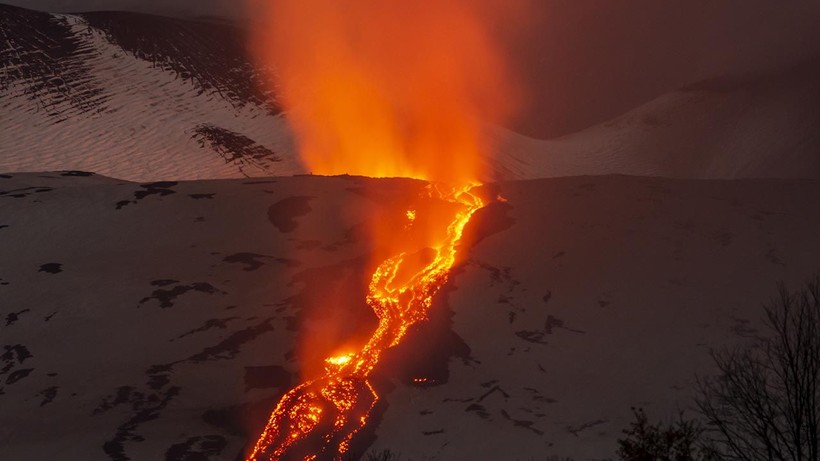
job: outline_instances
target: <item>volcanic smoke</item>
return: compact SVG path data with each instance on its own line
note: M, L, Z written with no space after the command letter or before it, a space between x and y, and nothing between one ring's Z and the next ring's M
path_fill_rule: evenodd
M484 202L475 189L481 182L489 148L481 135L482 123L511 114L516 100L504 60L491 32L499 21L508 21L522 13L522 3L508 0L380 1L296 0L250 1L263 25L252 37L256 58L277 70L276 88L296 136L301 157L311 172L325 175L348 174L375 177L405 177L428 181L427 197L448 203L448 219L417 219L415 208L404 210L408 226L425 225L423 247L408 249L399 233L374 219L371 225L375 246L394 256L375 262L366 301L378 318L378 327L359 350L325 358L323 375L307 380L283 395L246 461L342 459L355 435L365 425L378 397L368 378L385 350L398 344L411 326L425 319L433 298L446 281L467 223Z

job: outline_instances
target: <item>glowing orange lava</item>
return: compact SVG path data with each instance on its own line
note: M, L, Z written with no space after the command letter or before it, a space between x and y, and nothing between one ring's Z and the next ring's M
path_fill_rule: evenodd
M405 262L406 254L402 253L383 261L372 275L367 301L378 317L378 326L364 347L356 353L326 358L326 373L319 378L302 384L288 392L280 401L272 414L268 423L247 460L277 460L287 455L289 459L311 460L321 455L338 459L348 450L351 439L366 423L369 414L378 398L368 378L385 350L398 344L409 328L425 318L432 303L432 298L445 282L456 257L456 248L473 213L483 206L483 201L468 188L446 190L439 198L459 204L460 208L447 228L447 237L441 246L436 248L432 260L408 277L398 280L397 275ZM442 193L442 188L429 188L436 193Z
M456 251L468 221L485 204L473 188L481 183L490 147L481 133L487 120L500 121L510 113L518 100L492 31L502 22L521 15L524 0L393 0L248 0L259 26L252 39L257 60L275 66L278 78L275 90L286 109L287 119L295 133L302 159L310 171L317 174L348 174L375 177L404 177L430 181L429 197L448 205L445 213L427 215L414 204L406 210L404 230L420 237L416 248L401 240L404 233L374 218L369 227L376 247L389 257L375 262L366 300L378 318L378 326L358 350L324 358L324 373L293 388L279 401L247 461L340 459L348 450L353 437L365 424L378 397L368 378L385 350L398 344L410 327L426 318L435 294L440 290L456 260Z

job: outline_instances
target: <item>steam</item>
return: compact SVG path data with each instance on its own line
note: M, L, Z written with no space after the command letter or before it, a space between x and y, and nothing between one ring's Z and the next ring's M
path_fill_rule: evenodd
M266 2L254 2L264 27L254 35L253 46L257 59L276 68L279 75L278 89L295 132L303 161L312 172L320 174L349 174L382 177L408 177L458 184L476 183L482 177L482 160L489 148L480 137L481 125L490 118L497 121L515 110L517 95L495 33L500 21L509 21L523 12L523 1L485 0L398 1L388 0L282 0Z

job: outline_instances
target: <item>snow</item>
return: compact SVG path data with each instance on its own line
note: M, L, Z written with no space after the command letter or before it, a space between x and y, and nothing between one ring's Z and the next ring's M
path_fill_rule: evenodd
M817 62L809 62L797 67L729 84L686 88L658 98L609 121L554 140L536 140L499 128L489 129L488 140L501 146L495 156L512 172L508 176L515 179L604 174L622 174L687 178L720 179L753 178L820 178L820 119L815 109L820 99L815 83L819 74Z
M307 173L299 161L294 140L284 113L275 114L252 99L238 104L227 95L167 68L163 63L146 60L121 48L99 29L89 26L82 15L52 15L53 20L67 22L78 51L57 59L79 79L68 83L69 98L58 88L45 87L32 97L35 79L12 80L10 88L0 94L0 171L86 170L133 181L250 177ZM559 138L540 141L488 124L484 136L489 147L487 180L614 174L716 179L755 178L820 178L820 129L816 108L820 98L815 83L820 71L815 61L803 65L734 82L695 86L664 95L609 121ZM235 147L216 146L201 137L202 128L213 127L269 153L256 160L234 154ZM185 62L183 49L175 59ZM56 37L58 44L70 39Z
M54 15L69 22L72 35L81 42L79 56L64 58L72 69L71 59L79 60L93 78L87 82L75 82L72 91L88 83L104 90L95 107L76 107L75 101L47 94L33 100L29 93L33 83L29 81L13 81L10 89L0 94L0 171L84 170L136 181L167 179L198 179L297 174L304 171L294 153L293 141L282 115L272 115L263 107L252 104L237 106L215 92L204 91L193 82L127 52L109 42L101 31L89 27L81 17L72 15ZM245 136L271 151L280 160L257 164L227 161L208 145L201 145L196 138L196 129L203 126L214 126Z
M422 191L415 181L311 176L140 184L100 177L18 173L0 179L0 288L3 298L2 317L21 311L16 321L2 327L1 347L24 346L31 357L5 359L0 410L0 458L24 461L57 457L68 460L115 459L120 452L132 459L169 459L169 449L207 453L203 440L218 441L209 459L232 460L253 439L275 399L299 378L301 346L314 330L344 338L344 331L369 331L374 319L358 294L368 276L362 265L372 249L361 228L372 213L404 213L397 204ZM815 212L820 186L816 181L756 180L717 181L601 176L520 181L498 184L498 192L508 200L477 215L467 234L482 236L463 253L464 261L438 299L431 317L390 354L374 380L383 398L361 449L390 448L409 460L490 459L531 459L555 454L587 459L613 456L616 438L631 419L630 406L643 406L653 418L671 417L691 403L693 376L712 372L708 349L736 344L759 329L760 304L774 294L777 279L795 285L814 270L820 253L820 220ZM304 197L311 211L294 214L274 206L290 197ZM254 366L285 375L288 380L250 379ZM272 224L271 215L295 221L296 229L282 233ZM439 379L432 387L413 384L412 376ZM33 370L14 383L7 377L26 368ZM62 264L60 273L39 270L48 263ZM346 323L341 333L331 318Z

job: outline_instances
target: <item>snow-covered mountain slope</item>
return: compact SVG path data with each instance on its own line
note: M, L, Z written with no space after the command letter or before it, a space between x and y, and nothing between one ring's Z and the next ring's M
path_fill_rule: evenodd
M272 94L261 92L263 75L246 58L242 30L226 25L193 22L131 13L93 13L73 15L54 15L0 5L0 171L85 170L136 181L219 178L305 173L296 156L293 138ZM487 160L490 179L518 179L595 174L629 174L685 178L820 177L820 88L820 65L816 62L758 77L706 82L663 96L606 123L554 140L534 140L492 125L487 128L487 145L499 146Z
M231 26L187 21L129 13L93 13L74 15L56 15L0 5L0 171L39 171L45 169L81 169L136 180L159 178L185 179L275 175L303 172L294 155L293 143L273 96L260 91L263 76L245 59L243 32Z
M404 201L423 191L416 181L314 176L210 181L133 183L77 172L0 175L0 460L235 460L255 436L275 400L297 380L310 344L320 349L374 328L374 316L363 302L370 245L363 222L375 213L385 219L404 219ZM435 301L431 316L385 357L374 383L383 398L355 450L390 448L403 454L402 460L527 460L562 454L580 459L612 457L620 432L631 419L630 405L644 406L652 418L673 416L690 402L694 374L712 372L708 349L741 341L759 328L760 304L774 294L777 279L794 285L819 268L820 248L819 182L789 180L698 181L609 176L547 179L499 184L497 192L507 199L477 213L467 231L462 262Z
M521 178L606 174L624 174L690 178L820 178L820 85L820 59L792 68L754 77L717 79L696 84L656 99L608 122L557 139L545 141L531 139L502 129L490 130L490 138L500 144L499 163L510 169L507 176Z

